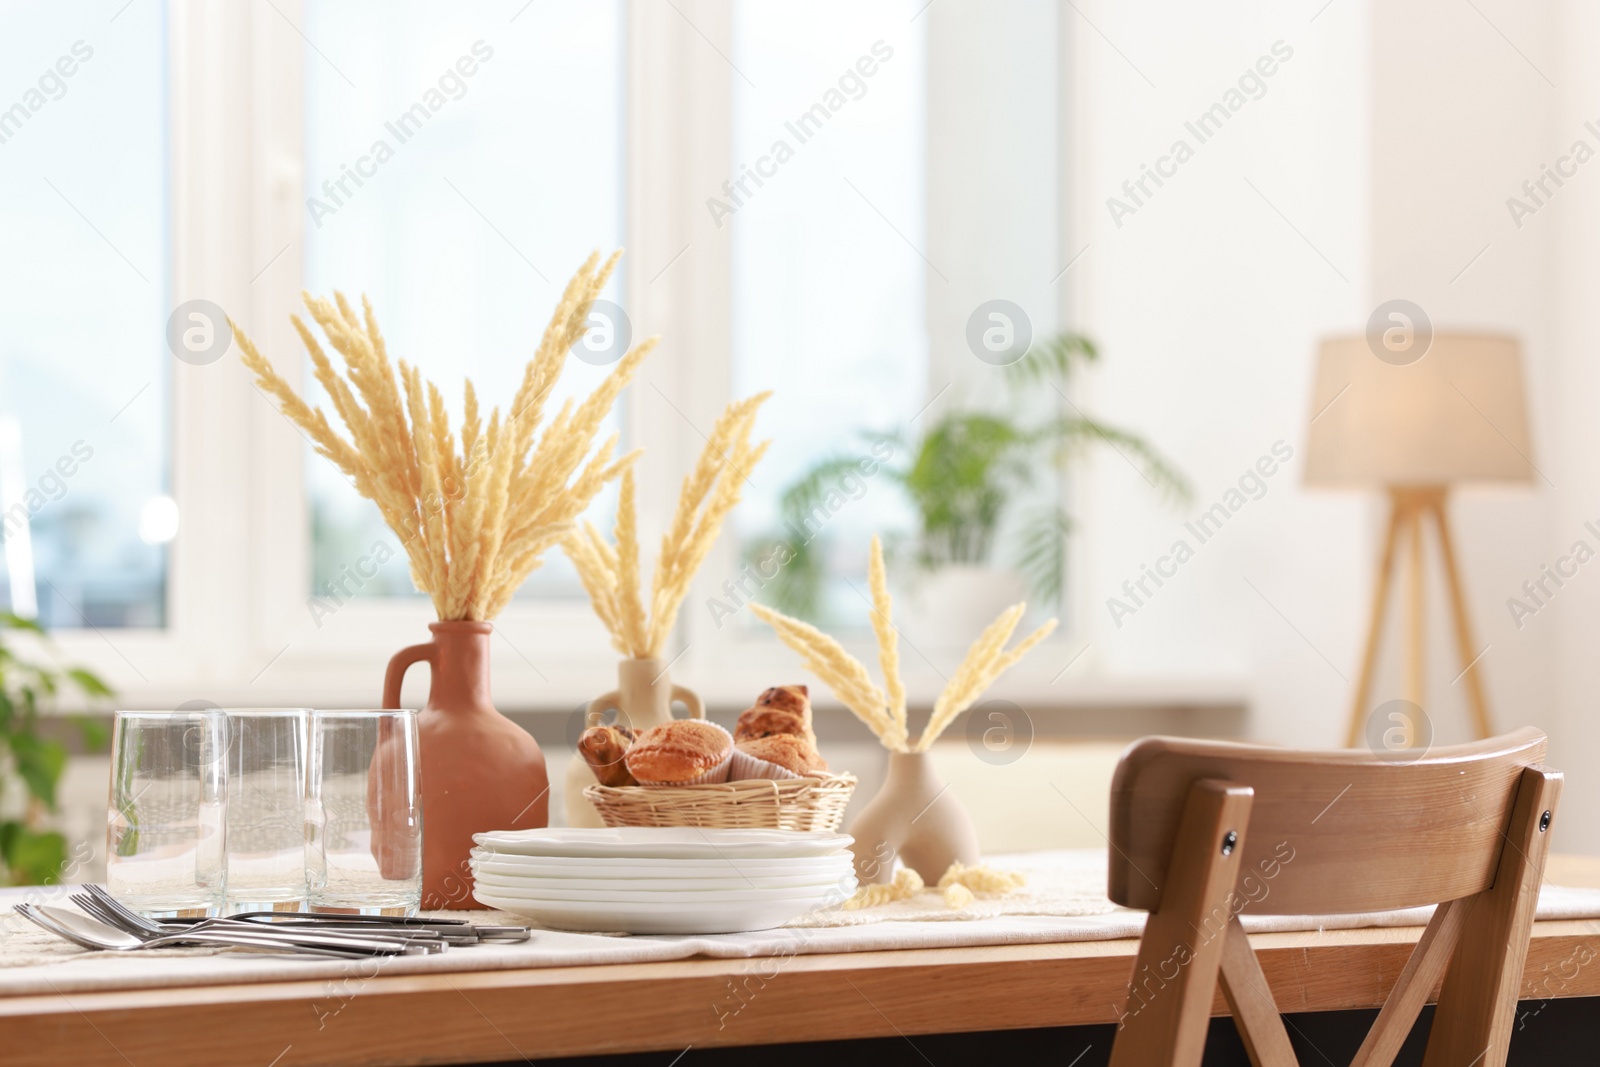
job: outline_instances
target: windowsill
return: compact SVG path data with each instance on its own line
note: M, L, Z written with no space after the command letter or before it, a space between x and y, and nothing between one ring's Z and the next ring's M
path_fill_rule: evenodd
M278 633L272 641L238 651L229 664L207 660L173 632L61 631L53 635L61 663L81 663L101 673L116 689L115 707L163 708L199 699L219 706L375 707L381 702L385 665L401 647L428 640L426 607L420 604L401 612L354 604L319 629L306 624ZM1007 701L1069 733L1127 737L1151 732L1242 733L1252 694L1249 678L1236 674L1173 676L1126 674L1098 661L1081 636L1065 635L1046 641L996 683L982 701ZM496 704L504 711L538 719L575 713L597 695L615 687L617 655L585 604L575 603L509 610L496 624L491 666ZM774 684L807 682L822 718L843 710L790 650L761 630L716 633L701 627L668 663L674 681L697 691L713 714L730 716L747 707L760 691ZM964 655L964 648L911 647L901 643L902 672L914 716L927 711ZM416 708L427 699L428 673L425 665L408 673L401 703ZM848 636L842 643L877 677L877 656L869 635Z

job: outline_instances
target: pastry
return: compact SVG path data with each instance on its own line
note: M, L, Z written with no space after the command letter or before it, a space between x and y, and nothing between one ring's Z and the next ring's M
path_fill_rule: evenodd
M804 685L787 685L767 688L756 700L756 706L776 708L791 711L809 716L810 710L808 688Z
M827 765L814 746L803 737L783 734L737 741L736 746L740 752L756 759L782 767L797 775L804 776L827 770Z
M704 720L692 719L667 722L643 731L628 749L624 758L627 769L641 785L678 785L725 781L733 747L733 739L724 728Z
M742 741L782 735L790 735L804 738L814 750L816 744L807 689L803 684L768 688L757 699L754 705L739 715L734 732L735 741Z
M577 743L577 749L602 785L615 787L634 786L638 784L624 762L624 756L634 740L633 732L625 727L611 726L595 726L584 730Z

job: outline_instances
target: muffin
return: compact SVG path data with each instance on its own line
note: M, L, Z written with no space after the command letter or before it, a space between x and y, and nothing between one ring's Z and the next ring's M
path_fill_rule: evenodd
M749 739L735 743L740 754L783 768L798 776L805 776L827 770L827 764L813 745L802 737L780 734L767 737Z
M727 778L728 766L733 750L733 739L723 727L704 720L693 719L667 722L641 732L624 756L625 767L641 785L682 785L724 782Z
M733 735L736 742L785 735L801 737L815 750L816 744L807 689L803 684L769 688L758 697L754 705L739 715Z

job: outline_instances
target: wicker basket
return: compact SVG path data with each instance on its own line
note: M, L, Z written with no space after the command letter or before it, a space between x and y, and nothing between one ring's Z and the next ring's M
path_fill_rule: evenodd
M676 787L609 787L596 784L586 788L583 795L591 801L608 827L624 826L781 829L807 831L837 831L858 780L847 773L776 781L761 779Z

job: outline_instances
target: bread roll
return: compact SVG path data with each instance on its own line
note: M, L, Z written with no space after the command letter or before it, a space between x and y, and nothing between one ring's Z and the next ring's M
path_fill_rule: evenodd
M634 739L631 731L623 727L609 726L596 726L587 729L581 734L577 744L578 751L594 773L600 784L614 787L633 786L638 784L624 762L624 757Z
M816 740L812 725L812 716L807 687L798 685L768 688L757 699L754 705L740 715L734 731L735 742L784 735L801 737L815 750Z

